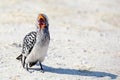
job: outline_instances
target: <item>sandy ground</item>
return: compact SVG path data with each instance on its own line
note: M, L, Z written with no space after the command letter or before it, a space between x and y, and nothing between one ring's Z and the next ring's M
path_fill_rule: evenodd
M0 0L0 80L120 80L120 0ZM49 18L50 30L51 36L51 40L47 56L44 62L43 62L45 73L41 73L39 70L39 65L37 64L31 68L29 73L23 68L20 62L15 59L21 53L22 39L27 33L36 29L35 22L37 15L42 12L47 14Z

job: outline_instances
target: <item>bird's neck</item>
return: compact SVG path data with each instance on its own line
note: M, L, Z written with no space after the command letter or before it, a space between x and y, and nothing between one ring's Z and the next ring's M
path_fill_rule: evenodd
M39 28L37 31L37 37L38 39L42 38L42 39L46 36L48 36L46 35L50 33L49 32L47 28L45 28L41 30Z
M50 38L48 29L41 29L43 30L39 30L37 33L36 42L37 45L42 46L43 46L49 43Z

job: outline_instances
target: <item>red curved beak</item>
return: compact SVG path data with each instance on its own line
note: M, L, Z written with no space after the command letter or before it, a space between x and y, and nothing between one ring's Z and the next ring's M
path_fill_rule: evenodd
M44 29L46 26L47 25L44 24L40 25L40 30Z
M38 22L40 30L44 29L46 26L46 19L43 14L40 14L38 18Z
M39 21L38 19L40 30L44 29L46 27L46 23L45 20L44 21L41 17Z

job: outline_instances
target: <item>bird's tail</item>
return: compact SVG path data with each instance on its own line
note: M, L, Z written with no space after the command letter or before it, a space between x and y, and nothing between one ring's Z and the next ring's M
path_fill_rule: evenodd
M21 61L22 59L22 54L20 54L16 59Z

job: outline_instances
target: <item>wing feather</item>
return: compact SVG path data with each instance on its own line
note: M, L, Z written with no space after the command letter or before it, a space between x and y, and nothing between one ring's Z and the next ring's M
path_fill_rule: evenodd
M23 42L22 52L16 59L18 60L22 60L22 55L23 54L28 55L29 55L33 48L36 42L36 39L37 33L34 31L29 33L24 37ZM33 62L28 65L31 67L37 63L38 62ZM26 57L27 57L27 56L26 55Z

